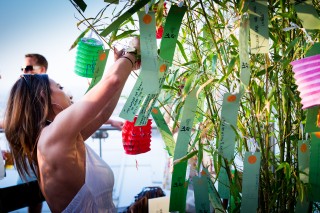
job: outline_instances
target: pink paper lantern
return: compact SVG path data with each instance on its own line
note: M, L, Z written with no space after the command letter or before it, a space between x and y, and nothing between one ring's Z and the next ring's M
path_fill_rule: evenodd
M320 105L320 54L312 56L290 62L293 67L294 76L296 83L298 87L297 89L300 93L301 103L303 105L302 109L304 109L319 105Z

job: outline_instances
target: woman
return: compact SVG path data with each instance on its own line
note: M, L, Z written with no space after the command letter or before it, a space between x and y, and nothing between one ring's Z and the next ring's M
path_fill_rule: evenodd
M28 165L36 173L41 190L52 212L116 212L112 199L112 193L114 181L113 173L108 165L84 143L111 115L119 99L121 92L130 73L135 68L136 54L125 52L122 56L115 54L116 61L106 74L104 78L79 101L71 105L71 100L63 91L61 86L44 74L24 74L14 85L10 93L5 119L5 133L10 145L17 170L22 177L28 175ZM134 38L132 44L139 51L139 40Z

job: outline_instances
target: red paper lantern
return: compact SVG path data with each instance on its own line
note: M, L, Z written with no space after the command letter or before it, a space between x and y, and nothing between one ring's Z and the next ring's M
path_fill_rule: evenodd
M156 33L156 37L157 39L161 39L164 31L164 29L162 25L161 26L157 28Z
M134 155L144 153L150 151L151 135L151 119L148 119L147 125L143 126L134 126L137 118L136 116L133 121L134 122L127 121L126 120L122 129L122 140L124 149L126 153L127 154Z

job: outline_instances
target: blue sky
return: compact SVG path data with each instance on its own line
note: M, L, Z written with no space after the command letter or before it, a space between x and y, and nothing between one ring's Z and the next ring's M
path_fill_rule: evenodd
M1 76L0 83L0 97L3 102L12 84L20 76L20 69L24 62L24 55L27 53L39 53L44 55L47 59L49 63L48 73L50 77L62 84L67 92L73 94L77 100L86 91L88 79L78 76L74 72L74 65L76 53L76 49L69 51L70 47L77 37L81 32L76 25L78 21L75 17L82 18L78 12L68 0L0 0L0 25L1 29L0 38L0 72ZM88 5L84 14L87 17L93 17L107 4L102 0L85 0Z

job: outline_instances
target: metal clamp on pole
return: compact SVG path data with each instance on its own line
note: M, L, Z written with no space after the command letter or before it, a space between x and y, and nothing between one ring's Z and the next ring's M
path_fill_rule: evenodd
M116 129L107 125L103 125L94 133L93 133L91 137L94 139L99 139L99 156L102 157L102 139L104 139L108 138L109 135L107 131L109 130L113 130Z

